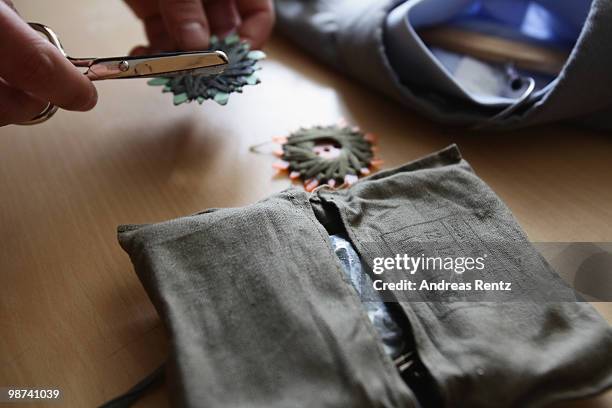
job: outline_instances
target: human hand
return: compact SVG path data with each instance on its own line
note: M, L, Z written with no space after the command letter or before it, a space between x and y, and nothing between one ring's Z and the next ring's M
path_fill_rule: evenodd
M76 68L48 41L30 27L18 14L9 0L0 0L0 81L0 126L25 122L35 117L45 108L48 102L68 110L85 111L94 107L97 101L97 92L91 81Z
M132 50L132 54L137 55L178 50L191 51L208 49L211 34L222 36L234 30L244 39L250 42L253 48L260 48L270 35L274 24L274 12L272 0L125 0L139 18L143 21L149 42L149 46L139 46Z

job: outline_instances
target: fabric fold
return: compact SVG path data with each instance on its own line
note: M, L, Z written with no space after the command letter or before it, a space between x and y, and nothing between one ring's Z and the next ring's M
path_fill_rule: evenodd
M293 188L246 207L214 210L157 224L119 227L119 240L133 262L136 271L169 331L171 346L169 381L177 405L195 407L279 407L294 406L341 407L415 407L421 390L409 387L383 349L383 344L331 246L329 234L345 231L366 267L371 267L373 258L410 251L414 242L445 242L443 250L461 254L468 242L478 242L500 265L492 270L491 280L527 277L539 272L549 287L563 286L548 265L541 260L507 207L475 173L454 145L419 160L363 179L347 190L333 191L322 188L311 194ZM536 407L558 400L586 397L612 386L612 329L589 303L574 301L442 301L427 297L398 304L410 324L417 354L447 407ZM511 250L517 242L523 253ZM532 270L533 261L543 268Z

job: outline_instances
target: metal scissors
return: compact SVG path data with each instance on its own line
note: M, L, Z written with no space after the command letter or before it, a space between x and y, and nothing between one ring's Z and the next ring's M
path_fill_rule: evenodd
M105 58L74 58L67 55L58 37L52 29L42 24L34 23L29 23L30 27L42 34L47 39L75 66L84 69L84 74L92 81L110 79L143 78L161 76L171 76L190 72L201 75L216 75L222 73L227 66L229 61L227 55L221 51L191 52L179 52L154 55L132 57L128 56ZM33 119L22 124L29 125L43 122L51 118L57 111L58 107L49 102L45 109Z

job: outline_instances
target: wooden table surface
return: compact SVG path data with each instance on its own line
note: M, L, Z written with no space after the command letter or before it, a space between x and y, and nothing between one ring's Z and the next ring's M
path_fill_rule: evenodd
M273 38L266 48L269 58L263 62L262 84L232 97L225 108L211 102L173 107L170 96L146 85L144 80L98 82L99 106L90 113L59 112L50 122L32 127L9 126L0 129L0 375L0 386L55 386L64 389L63 406L86 407L99 404L130 387L165 359L167 343L162 325L116 239L117 224L155 222L209 208L245 205L289 186L285 179L273 177L272 155L250 153L247 148L305 125L330 124L342 118L380 136L381 155L387 167L396 166L456 142L477 172L508 204L533 241L612 241L611 135L565 126L551 126L511 133L475 133L440 127L324 67L280 38ZM15 4L25 19L46 23L57 31L71 56L119 56L144 40L140 25L121 1L17 0ZM144 399L142 406L166 406L165 388ZM604 407L612 405L610 394L596 401L574 406ZM612 304L597 304L599 311L612 321Z

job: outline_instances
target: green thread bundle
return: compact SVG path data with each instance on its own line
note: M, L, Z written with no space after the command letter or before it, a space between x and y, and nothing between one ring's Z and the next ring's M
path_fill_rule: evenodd
M147 83L152 86L163 86L163 92L172 92L174 96L174 104L179 105L183 103L195 101L201 104L209 98L222 105L226 105L232 92L241 93L244 86L257 84L261 82L255 72L261 68L257 64L259 60L265 58L265 53L258 50L251 50L248 43L240 40L239 35L231 34L221 40L214 36L210 40L210 51L219 50L225 52L228 57L229 62L228 66L222 74L214 75L183 74L170 77L154 78Z
M306 190L311 191L319 185L326 184L332 187L345 184L350 185L357 181L358 177L370 174L372 167L376 167L382 163L374 154L375 135L363 133L359 128L344 126L317 126L310 128L303 128L293 133L283 141L282 150L277 153L283 161L274 164L276 169L289 171L292 179L301 179L304 183Z

